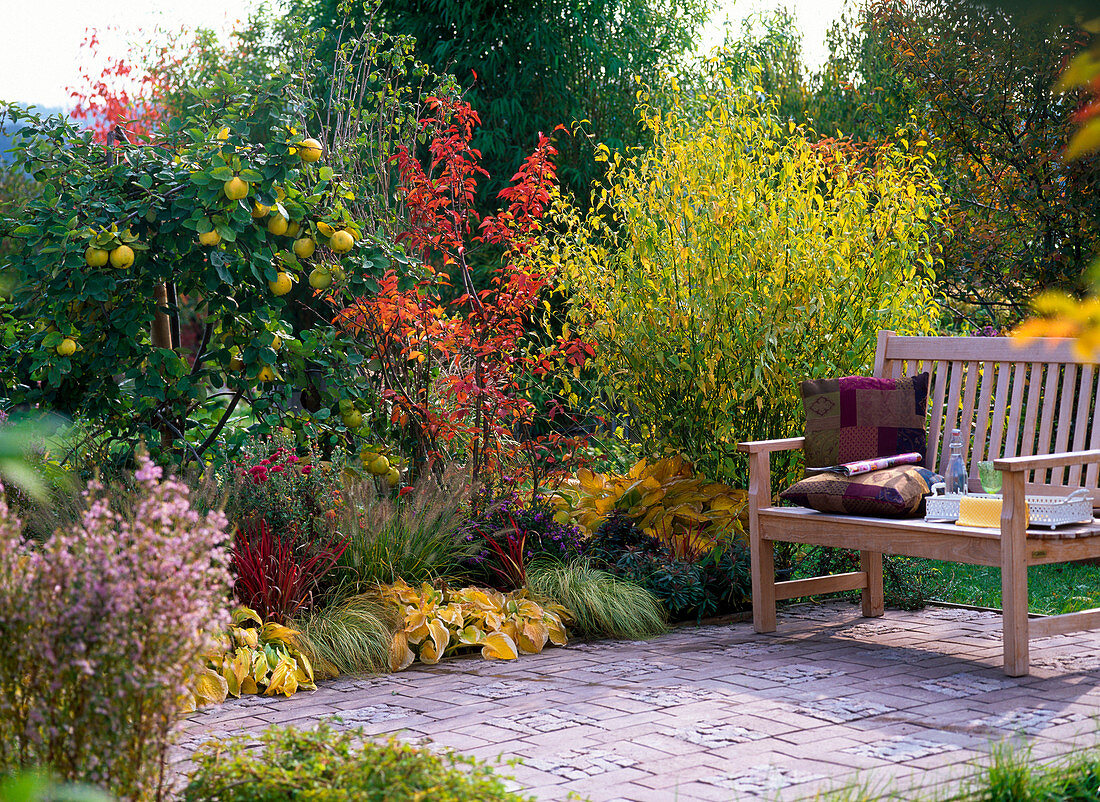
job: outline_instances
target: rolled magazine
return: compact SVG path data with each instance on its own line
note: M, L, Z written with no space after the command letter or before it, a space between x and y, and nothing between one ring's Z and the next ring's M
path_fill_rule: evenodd
M917 452L910 452L902 454L882 457L868 460L856 461L833 466L818 468L807 468L806 473L820 473L829 472L847 476L855 476L900 465L913 464L919 464L923 462L923 455Z

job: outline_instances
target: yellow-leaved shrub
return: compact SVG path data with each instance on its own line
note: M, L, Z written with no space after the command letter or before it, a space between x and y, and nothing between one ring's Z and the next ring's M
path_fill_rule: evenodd
M570 512L579 528L591 536L611 511L620 510L633 519L644 533L671 544L680 539L700 536L714 540L730 534L742 536L746 525L746 496L744 491L718 482L710 482L694 472L692 464L678 455L658 460L641 459L625 474L602 474L581 467L574 479L568 480L559 489L560 497L568 499Z
M798 388L800 380L869 372L879 329L918 334L931 330L939 314L932 290L939 240L944 235L941 193L922 143L888 143L856 149L777 120L771 104L726 82L705 99L686 102L673 91L664 110L641 106L642 119L653 140L650 148L625 156L600 146L609 174L587 215L559 197L553 211L556 221L527 256L556 263L566 287L568 327L594 344L596 353L589 372L599 385L592 394L610 398L647 452L686 454L704 475L741 485L745 468L735 451L737 441L800 434L803 419ZM575 386L566 386L572 401L581 394ZM566 385L575 384L578 371L567 375Z

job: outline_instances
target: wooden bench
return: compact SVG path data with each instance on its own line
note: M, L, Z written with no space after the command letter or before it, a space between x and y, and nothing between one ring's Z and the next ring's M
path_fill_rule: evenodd
M957 428L970 435L968 461L970 490L981 492L976 463L990 458L1003 473L1001 530L961 527L953 524L826 514L802 508L775 505L771 484L770 454L802 448L804 438L739 443L738 450L749 453L749 518L754 629L762 633L776 630L776 600L847 590L862 590L862 615L871 617L883 615L882 553L1000 567L1002 574L1004 673L1021 677L1029 671L1029 638L1100 627L1100 609L1028 620L1028 566L1100 557L1100 521L1051 530L1027 529L1024 494L1065 495L1083 486L1091 491L1097 507L1100 464L1100 421L1096 420L1100 367L1076 353L1072 340L1044 339L1022 346L1007 338L957 337L907 337L880 331L874 366L874 377L896 377L930 371L927 467L945 473L947 457L943 434ZM860 550L860 571L776 583L773 544L777 541Z

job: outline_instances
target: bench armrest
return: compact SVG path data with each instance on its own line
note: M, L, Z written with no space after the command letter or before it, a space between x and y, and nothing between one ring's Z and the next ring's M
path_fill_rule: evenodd
M1003 458L994 460L994 469L1001 471L1027 471L1041 469L1062 467L1100 462L1100 449L1072 452L1067 452L1043 455Z
M796 450L802 448L805 442L805 437L798 437L794 438L790 438L771 440L742 442L737 445L737 450L741 452L750 454L767 453L782 451Z

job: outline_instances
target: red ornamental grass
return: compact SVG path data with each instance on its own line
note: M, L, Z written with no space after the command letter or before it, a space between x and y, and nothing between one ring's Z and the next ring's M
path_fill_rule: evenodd
M514 588L521 588L527 585L525 553L526 532L521 530L513 517L509 516L512 528L506 533L504 545L500 544L492 536L485 538L487 544L495 553L499 561L499 565L489 564L489 568L507 585Z
M313 544L307 551L302 543L275 535L266 521L261 520L255 525L238 527L232 549L232 567L236 577L234 591L241 603L253 609L265 620L285 622L297 612L312 605L314 592L323 578L333 567L347 548L347 539L334 539L325 543Z

